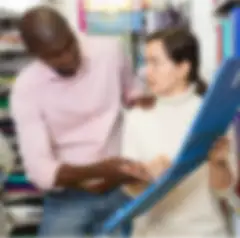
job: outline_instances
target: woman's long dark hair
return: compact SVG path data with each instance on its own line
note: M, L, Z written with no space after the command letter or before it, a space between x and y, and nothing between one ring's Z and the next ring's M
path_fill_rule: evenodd
M185 28L171 28L162 31L158 31L151 34L146 38L146 42L149 43L153 41L159 40L163 43L170 58L176 63L181 63L186 61L191 64L191 68L188 79L190 83L196 84L196 91L199 95L203 95L207 89L207 85L201 78L199 74L200 61L199 58L199 45L197 40L195 36L191 32L191 31Z

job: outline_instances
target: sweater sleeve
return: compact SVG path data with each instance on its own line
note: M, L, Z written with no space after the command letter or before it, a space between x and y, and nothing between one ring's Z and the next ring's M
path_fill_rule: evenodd
M11 111L12 117L15 123L18 137L18 141L20 146L20 151L26 171L28 178L38 187L44 190L48 190L54 187L55 178L59 167L61 165L59 161L55 159L52 149L49 136L48 131L38 109L37 104L34 99L34 95L30 95L24 91L20 90L20 88L14 88L11 97Z
M137 140L137 133L135 129L135 123L136 125L135 116L134 110L129 112L127 110L125 114L125 119L123 129L123 133L122 148L121 152L123 157L125 157L129 159L138 161L141 157L140 151L138 147Z
M236 191L236 187L240 185L238 185L239 181L239 161L238 157L237 138L237 132L233 125L229 133L230 135L231 148L230 153L229 159L230 163L230 168L232 172L232 174L233 180L231 185L225 194L226 200L227 200L229 205L236 211L234 212L240 213L240 199Z
M122 151L122 156L128 159L134 160L137 161L142 161L142 156L141 151L139 147L138 140L138 134L136 129L136 125L138 122L137 118L138 119L139 119L137 114L135 114L136 110L132 110L134 111L128 112L126 114L123 132ZM123 187L123 191L127 194L132 197L136 197L138 195L147 188L146 187L145 183L144 185L140 183L141 184L136 184L124 185Z
M236 132L236 131L233 125L232 125L229 130L227 134L230 141L230 146L229 157L229 167L232 177L232 181L229 187L223 190L216 190L215 188L214 192L221 198L227 200L227 201L231 207L232 206L234 208L240 208L240 199L238 198L236 193L235 190L238 177L238 168L237 163L238 165L237 151Z

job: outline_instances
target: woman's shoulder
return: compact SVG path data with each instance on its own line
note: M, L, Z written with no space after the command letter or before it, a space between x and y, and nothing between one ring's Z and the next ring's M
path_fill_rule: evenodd
M145 117L146 117L147 114L151 113L151 112L153 108L146 109L139 106L134 106L136 107L126 110L124 114L125 114L125 120L131 121L135 121L140 120Z
M194 105L198 106L202 104L203 100L203 96L196 94L191 98L193 99L189 102L192 103Z
M124 117L124 122L135 126L133 127L136 127L138 125L142 126L143 124L144 123L148 121L152 116L154 113L154 111L156 106L154 103L153 105L149 106L151 105L145 106L147 105L137 105L133 107L130 109L125 110Z
M125 116L126 120L130 121L134 121L134 123L137 123L150 117L155 114L157 107L157 99L153 98L148 98L147 100L145 99L140 102L132 107L132 108L126 110L125 112ZM203 98L199 95L195 94L185 105L193 110L194 110L198 109L201 105L203 101Z

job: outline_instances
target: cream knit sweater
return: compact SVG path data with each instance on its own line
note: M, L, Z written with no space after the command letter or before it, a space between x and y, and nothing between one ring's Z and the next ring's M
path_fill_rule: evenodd
M185 237L189 236L194 237L221 237L227 235L225 222L223 215L219 206L218 199L209 186L208 173L208 165L204 164L194 172L178 186L172 191L152 209L143 215L135 219L134 230L133 237ZM146 162L150 161L160 156L166 156L173 160L180 148L188 130L201 104L201 98L195 94L194 87L191 87L188 91L179 96L168 98L159 98L154 108L147 110L136 108L126 113L126 118L124 131L123 150L123 156L129 157L139 161ZM129 186L123 189L132 195L139 193L133 187Z

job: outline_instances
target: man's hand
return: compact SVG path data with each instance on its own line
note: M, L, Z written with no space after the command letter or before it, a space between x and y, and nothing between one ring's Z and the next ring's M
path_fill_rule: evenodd
M159 156L146 165L148 169L148 170L154 178L157 178L168 169L171 165L171 160L166 156Z
M135 183L139 183L139 182L148 184L153 180L151 175L148 172L145 166L140 163L128 160L119 157L115 157L106 160L96 165L97 167L96 172L98 177L94 180L88 180L80 184L79 186L89 191L97 193L102 193L115 188L123 184Z
M119 180L111 180L99 179L99 180L94 182L88 181L87 181L79 186L88 192L100 194L103 193L110 191L119 186L123 181L120 182Z
M138 180L144 182L148 182L152 180L152 177L143 164L138 162L122 158L123 157L113 157L96 164L96 177L103 178L106 180L113 180L117 178L120 180L124 181L124 182L128 180L132 181L133 179Z

